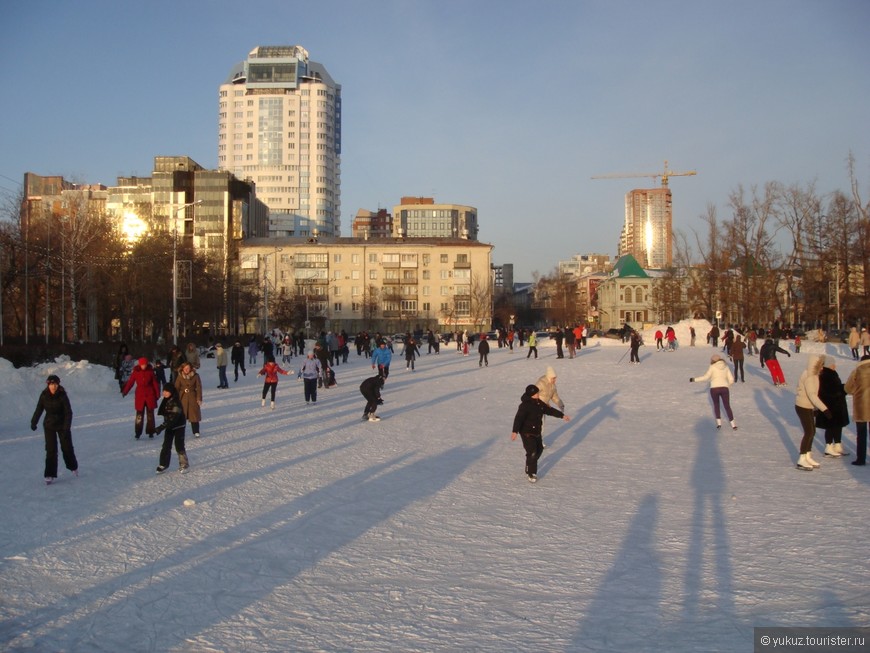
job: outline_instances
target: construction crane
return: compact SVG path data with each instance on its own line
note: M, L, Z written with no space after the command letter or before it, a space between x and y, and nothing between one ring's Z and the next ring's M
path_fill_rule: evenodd
M675 172L668 169L668 161L664 160L664 168L662 173L644 173L610 174L594 176L590 179L636 178L637 177L651 177L654 179L661 177L661 188L668 188L668 178L674 176L693 176L697 174L695 170L680 172Z

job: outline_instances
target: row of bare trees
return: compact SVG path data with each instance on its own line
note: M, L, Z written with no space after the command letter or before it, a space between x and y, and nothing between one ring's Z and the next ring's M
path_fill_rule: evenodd
M723 322L765 325L778 320L785 323L834 327L868 322L870 312L870 205L862 198L856 178L854 157L848 156L849 190L820 195L813 183L787 185L776 182L746 188L739 186L730 193L725 217L712 204L699 219L703 226L689 237L679 231L675 235L675 265L655 281L651 306L660 321L673 322L690 317L714 318L720 312ZM555 272L536 279L536 303L539 321L567 324L583 320L595 305L595 297L583 304L575 280Z
M47 206L39 211L23 212L20 197L6 207L4 219L0 221L0 283L3 336L9 341L32 342L65 342L110 340L114 339L138 341L169 339L172 329L172 286L173 235L163 230L151 230L147 236L132 244L125 240L114 220L82 201L61 206ZM194 255L179 241L178 258L190 261L190 271L179 283L191 278L196 279L196 292L178 302L180 333L193 333L202 324L216 325L226 320L227 287L221 272L221 262ZM241 293L236 290L233 305L237 307Z

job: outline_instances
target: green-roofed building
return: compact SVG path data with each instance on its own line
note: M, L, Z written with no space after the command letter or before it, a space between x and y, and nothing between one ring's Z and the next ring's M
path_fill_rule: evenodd
M633 255L628 254L618 258L609 277L603 280L598 287L598 301L599 321L602 329L621 328L626 322L636 328L641 328L652 319L652 300L653 280L641 266Z

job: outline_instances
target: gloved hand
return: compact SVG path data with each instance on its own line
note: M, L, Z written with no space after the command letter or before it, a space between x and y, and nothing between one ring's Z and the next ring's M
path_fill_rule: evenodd
M692 377L690 377L689 382L694 382L694 378Z
M831 411L829 409L822 412L827 419L832 419L833 415Z
M165 424L162 424L157 426L154 432L156 434L160 434L166 428Z
M380 398L377 400L377 404L379 405L383 405L384 404L384 400Z
M31 429L32 431L36 431L37 429L37 423L33 422L31 424Z
M791 354L787 352L788 357L791 357Z

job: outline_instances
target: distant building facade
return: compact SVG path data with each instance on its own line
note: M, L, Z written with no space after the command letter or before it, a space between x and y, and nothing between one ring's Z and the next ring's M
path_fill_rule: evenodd
M259 46L250 51L246 60L236 65L219 89L218 166L241 179L249 179L259 187L259 196L269 208L269 236L306 237L315 234L330 236L340 234L341 180L340 176L342 107L341 86L332 79L324 66L311 60L303 46Z
M618 249L618 256L629 254L645 268L664 269L672 267L673 258L672 213L672 198L670 187L631 190L625 197L625 221L621 232Z
M402 197L399 204L393 208L393 237L458 238L476 241L478 237L478 220L476 208L464 205L435 203L434 197Z
M654 312L652 307L654 279L646 272L632 255L628 254L618 258L610 275L598 283L597 287L599 324L601 329L621 328L626 322L636 329L653 320Z
M354 219L352 227L352 237L365 239L370 238L388 238L392 236L392 215L385 209L379 209L374 212L363 209L359 209Z
M449 331L456 329L489 329L492 320L491 245L470 240L437 238L377 239L314 237L306 238L251 239L242 244L240 251L241 282L250 287L267 290L259 306L260 314L246 316L246 328L251 332L272 325L282 328L302 328L307 320L312 331L328 330L353 333L363 330L391 333L422 330ZM296 306L290 319L276 319L280 297Z

